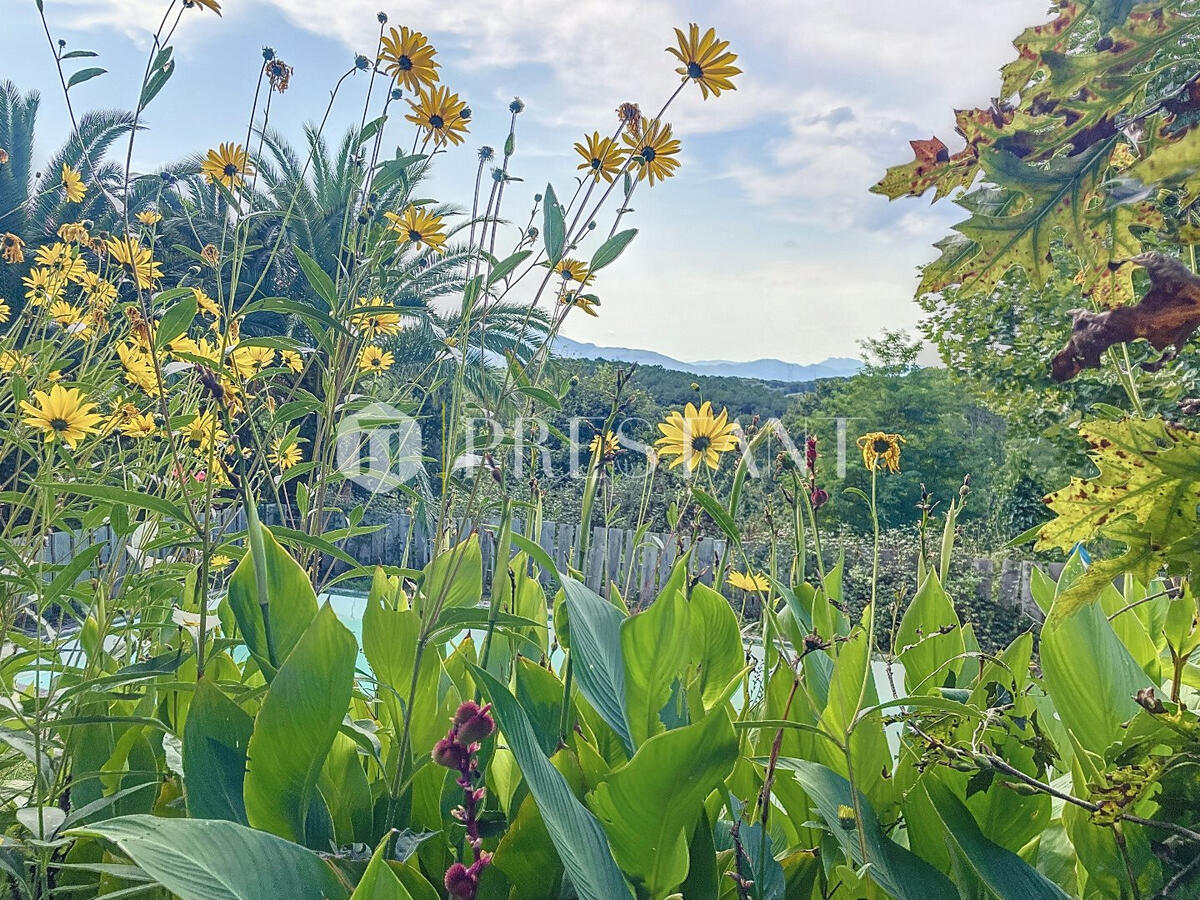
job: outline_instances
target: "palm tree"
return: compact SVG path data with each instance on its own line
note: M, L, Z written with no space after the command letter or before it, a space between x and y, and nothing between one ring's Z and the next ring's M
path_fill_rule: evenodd
M118 110L97 110L84 113L78 121L78 130L38 170L34 170L36 121L41 99L37 91L23 93L12 81L0 81L0 147L8 153L8 162L0 167L0 233L11 232L20 237L31 249L54 239L58 228L66 222L91 221L97 229L112 228L123 213L113 205L123 178L123 166L104 158L114 142L133 128L133 114ZM80 203L68 203L61 188L63 164L81 173L89 190ZM0 269L0 295L12 300L24 294L19 288L21 271L9 265Z

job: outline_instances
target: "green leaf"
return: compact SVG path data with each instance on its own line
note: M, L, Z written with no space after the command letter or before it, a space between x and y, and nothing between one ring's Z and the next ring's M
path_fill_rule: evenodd
M593 273L614 262L638 233L638 229L628 229L615 234L604 242L595 252L589 264L588 270Z
M72 830L70 834L95 837L115 843L141 869L182 900L259 900L266 897L285 897L300 900L339 900L348 894L331 866L315 853L270 834L227 821L131 815Z
M944 683L948 672L959 673L964 665L961 656L965 649L961 623L953 605L943 589L935 571L931 570L904 614L897 632L895 642L903 666L905 686L910 693L921 694L933 693Z
M298 247L293 247L293 251L304 275L309 285L317 296L325 302L327 310L335 308L337 304L336 290L332 279L311 256Z
M740 542L740 534L736 523L728 511L713 497L694 485L692 491L694 498L697 502L713 520L727 537L736 544Z
M143 509L161 514L180 523L188 524L190 520L183 508L162 498L149 494L126 490L113 486L73 482L61 483L43 480L42 484L56 492L76 494L106 501L116 504Z
M167 46L159 50L154 59L148 78L143 86L139 99L138 109L142 110L155 98L173 74L175 63L172 57L173 47Z
M68 90L73 87L105 73L107 69L96 67L87 67L79 70L72 74L68 81L67 86Z
M551 409L558 410L562 409L561 403L557 397L550 391L546 389L527 385L518 385L517 389L519 392L535 399Z
M484 669L474 667L475 678L493 706L499 727L523 775L541 814L547 831L581 900L632 900L633 896L614 859L604 830L596 819L576 798L566 780L542 753L530 723L520 705L504 685Z
M247 824L243 791L247 749L254 724L251 716L221 692L210 679L199 680L189 708L183 736L183 764L188 814L193 818L222 819Z
M628 753L633 754L634 746L625 708L625 672L622 654L621 627L624 617L613 605L605 601L580 582L565 576L562 580L565 602L569 617L571 654L574 676L583 695L621 739Z
M984 835L966 807L948 788L935 778L921 779L925 789L946 829L946 838L959 850L959 859L968 866L997 900L1026 900L1031 897L1046 900L1067 900L1069 895L1014 853L992 842Z
M68 51L59 57L60 60L64 60L78 58L90 58L99 56L96 52L82 49Z
M510 255L493 266L488 275L487 283L489 287L496 282L504 278L532 254L532 250L521 250Z
M624 620L620 626L621 657L624 666L625 710L631 736L636 746L640 746L650 737L664 729L659 713L670 699L674 682L682 676L688 661L689 609L681 590L668 588L646 610ZM572 639L577 643L580 635L572 614Z
M304 570L284 549L266 526L261 526L266 553L266 581L271 641L274 648L269 647L255 576L253 554L248 552L243 555L230 579L228 591L228 601L237 621L244 642L268 678L281 664L317 615L318 607L316 595ZM274 649L274 661L270 656Z
M606 829L617 863L652 897L663 897L688 876L688 837L702 813L705 797L722 786L738 758L738 741L725 709L717 709L697 723L656 735L645 742L628 763L601 781L588 797L589 805Z
M717 591L699 583L692 587L690 599L690 616L689 664L692 672L697 673L703 703L707 709L722 698L730 682L735 679L745 666L745 656L737 617L728 601Z
M422 615L428 615L439 603L441 608L468 607L478 604L482 600L483 584L483 571L482 554L478 534L474 533L464 541L440 553L423 568L424 578L422 584L424 604L421 608Z
M412 895L407 891L397 875L393 872L388 863L387 847L391 842L393 836L389 833L380 841L352 895L350 900L413 900Z
M195 294L187 289L185 294L180 297L163 315L155 335L155 347L161 349L186 332L189 326L197 314L198 306Z
M869 864L867 873L877 885L897 900L957 900L959 893L948 878L922 859L885 836L875 813L868 800L860 794L858 798L863 820L846 828L842 822L845 808L854 808L849 781L824 766L811 761L781 757L778 766L792 771L814 804L840 846L856 868ZM863 858L859 838L860 825L865 838L867 857Z
M1063 724L1086 750L1102 755L1111 743L1120 737L1122 724L1139 710L1132 696L1149 683L1144 673L1117 637L1100 606L1090 603L1066 616L1053 617L1055 624L1048 622L1041 632L1040 655L1044 685ZM1065 593L1054 600L1056 607Z
M254 724L248 747L248 762L244 790L247 819L253 827L269 831L296 842L305 842L307 819L322 766L346 713L350 700L358 647L353 635L339 620L327 602L296 644L273 679Z
M547 184L543 202L543 240L549 263L553 266L561 260L564 250L566 236L565 231L565 220L563 210L559 204L552 185Z
M1057 548L1069 553L1077 542L1092 541L1098 534L1127 545L1127 553L1115 559L1096 562L1085 576L1074 582L1064 597L1057 600L1048 618L1048 627L1098 596L1102 587L1120 573L1130 571L1143 583L1148 583L1158 571L1171 545L1194 535L1198 527L1197 506L1200 502L1200 434L1157 418L1088 422L1078 430L1091 447L1089 455L1100 474L1088 479L1073 478L1068 486L1048 496L1045 502L1057 517L1042 526L1035 550Z

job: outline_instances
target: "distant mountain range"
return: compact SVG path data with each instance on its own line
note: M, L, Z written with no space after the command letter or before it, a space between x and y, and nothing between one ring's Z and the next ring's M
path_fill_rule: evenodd
M772 381L798 382L831 377L847 377L856 373L862 366L861 360L834 356L816 364L796 364L774 359L761 359L749 361L709 360L686 362L652 351L619 347L607 347L573 340L560 335L555 342L555 352L564 358L599 359L659 366L666 369L699 375L740 377Z

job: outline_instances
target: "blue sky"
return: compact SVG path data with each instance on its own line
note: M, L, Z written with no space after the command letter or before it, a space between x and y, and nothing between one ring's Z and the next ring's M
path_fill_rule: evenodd
M290 91L273 101L272 124L298 140L302 123L321 118L333 84L358 52L373 53L381 8L399 25L423 31L437 47L443 81L468 99L475 115L467 143L440 158L429 192L445 201L469 204L478 146L502 146L512 96L525 100L512 172L523 179L506 194L506 214L524 223L534 194L551 181L568 197L574 187L574 142L594 130L611 131L616 104L631 99L654 111L675 87L674 59L665 53L675 26L712 25L740 56L738 90L703 102L697 90L686 90L668 114L684 146L677 176L648 190L640 186L625 224L642 229L632 247L594 286L603 301L600 319L573 314L563 331L578 340L651 349L685 359L776 357L800 363L857 353L856 341L887 327L912 327L920 312L911 299L918 266L935 256L931 245L956 220L954 207L910 200L891 203L866 191L888 165L911 158L906 140L936 133L951 144L953 108L985 103L998 89L997 68L1014 56L1010 41L1022 28L1045 20L1045 0L873 0L833 3L810 0L493 0L489 3L432 0L223 0L223 17L189 10L175 36L177 71L145 116L148 127L135 144L134 167L142 171L228 140L242 140L263 45L269 45L296 70ZM133 106L150 41L167 0L44 0L52 31L72 47L96 50L109 73L72 90L78 106ZM53 64L33 0L3 0L6 24L0 39L5 76L43 94L39 148L46 153L66 138L69 127ZM360 74L340 92L327 133L358 123L367 78ZM395 129L396 140L409 144L408 131Z

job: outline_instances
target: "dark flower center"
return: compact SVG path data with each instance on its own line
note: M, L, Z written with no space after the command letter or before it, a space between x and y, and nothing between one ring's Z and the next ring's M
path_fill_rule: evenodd
M408 233L408 237L410 241L415 242L421 242L422 238L421 232L415 229L411 229Z
M227 177L232 177L238 174L238 166L233 163L225 164L223 171Z
M397 62L397 68L402 71L408 71L412 69L413 64L410 58L406 55L401 55Z
M435 114L429 117L429 123L432 128L437 129L441 129L445 123L442 116Z
M647 146L641 149L640 155L645 162L652 162L656 157L656 152L654 148L649 146Z
M59 417L50 420L50 425L53 430L57 432L63 432L69 429L70 424L67 420Z
M701 435L692 439L692 448L694 452L703 453L711 446L711 440L708 436Z
M889 450L891 445L887 440L881 439L876 439L873 443L873 449L876 454L881 454L885 453Z
M602 161L596 157L592 157L590 164L592 169L601 169Z
M699 64L693 61L688 63L687 68L687 73L690 78L697 79L703 76L703 70Z

